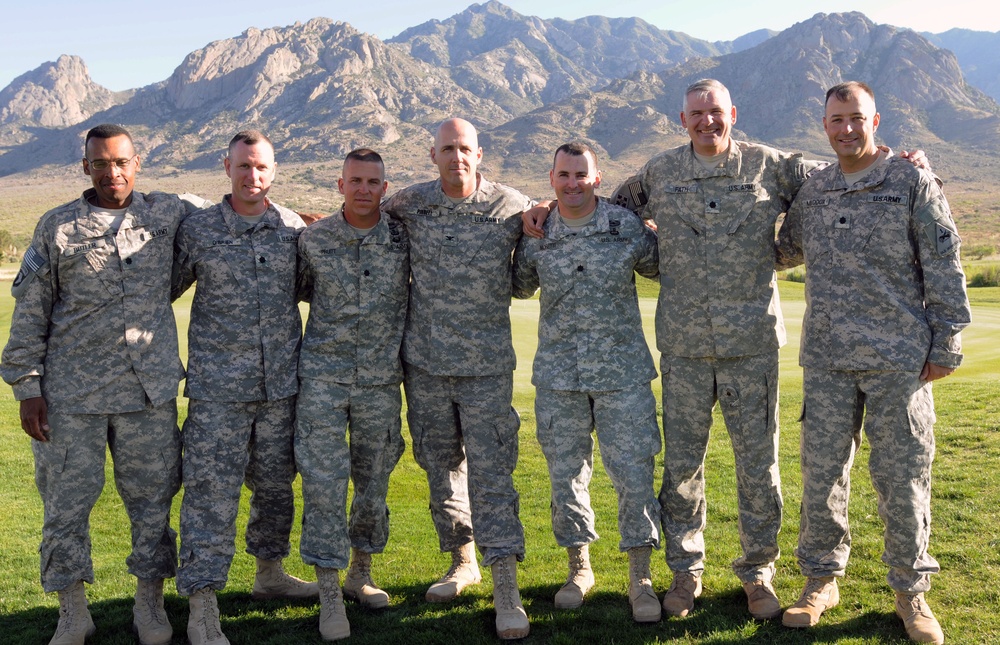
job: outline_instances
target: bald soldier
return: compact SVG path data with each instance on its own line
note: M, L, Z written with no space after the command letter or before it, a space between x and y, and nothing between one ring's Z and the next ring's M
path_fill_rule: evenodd
M875 136L880 119L872 89L860 81L835 85L826 94L824 126L838 162L816 173L803 185L780 231L779 259L784 268L806 262L806 306L799 360L804 370L801 451L803 490L801 525L796 555L806 583L799 600L783 614L785 626L803 628L815 625L825 610L839 604L838 578L844 577L851 544L848 516L850 470L864 430L871 445L869 468L885 530L883 560L889 567L887 579L896 596L895 609L912 641L943 644L944 634L923 596L940 566L929 553L931 468L935 450L932 381L949 376L962 362L960 331L970 323L970 310L959 253L960 241L947 201L934 176L875 146Z
M452 567L426 591L426 599L434 603L452 600L467 586L481 581L473 540L483 553L483 564L492 567L497 634L505 639L526 637L530 627L516 587L516 563L524 558L524 538L512 476L517 461L519 417L511 405L515 359L510 329L511 255L521 234L521 214L532 202L516 190L487 180L477 170L483 154L474 125L462 119L449 119L438 127L430 154L440 173L438 179L406 188L389 199L383 210L404 224L410 243L410 307L402 347L407 416L416 461L426 472L430 490L430 508L442 551L451 553Z

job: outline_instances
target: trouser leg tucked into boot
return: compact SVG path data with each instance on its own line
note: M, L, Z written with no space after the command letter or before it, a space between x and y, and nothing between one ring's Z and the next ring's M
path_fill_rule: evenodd
M187 628L187 635L191 645L230 645L230 642L221 630L218 605L215 591L209 588L201 588L192 593L189 599L189 616Z
M256 558L257 569L251 596L256 600L316 598L319 593L318 584L305 581L290 575L284 571L282 560L265 560Z
M451 551L452 565L445 575L429 587L424 598L429 602L444 602L451 601L461 593L467 586L481 582L481 574L477 562L474 543L469 542L458 549Z
M147 580L137 579L137 583L133 613L133 629L137 634L141 645L166 645L170 643L172 636L172 628L169 622L164 608L163 587L164 579Z
M573 609L581 606L585 596L594 585L595 581L589 558L589 545L584 545L579 547L572 547L568 548L569 573L567 581L555 595L555 607L559 609Z
M661 607L652 585L650 568L651 546L635 547L627 551L629 560L629 598L632 609L633 620L643 623L660 621L661 616Z
M350 625L347 619L339 577L339 571L335 569L322 568L317 566L316 571L319 589L320 607L319 631L323 639L328 641L344 639L350 636Z
M343 587L343 592L346 597L356 601L365 606L373 608L386 608L389 604L389 596L385 591L377 587L371 576L371 568L372 554L356 549L352 549L350 566L346 575Z
M83 581L78 581L57 592L60 606L58 626L48 645L83 645L86 638L94 634L96 630L87 606L87 600Z
M516 556L510 555L496 561L491 565L493 580L493 592L496 615L496 631L499 638L506 640L525 638L529 633L530 629L529 622L520 598L517 582L517 561Z

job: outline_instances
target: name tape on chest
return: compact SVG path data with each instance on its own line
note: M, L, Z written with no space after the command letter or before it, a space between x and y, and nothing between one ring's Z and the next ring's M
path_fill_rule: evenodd
M139 237L140 241L150 240L168 235L169 232L167 227L162 227L162 228L144 231L140 233Z
M71 257L97 249L105 246L104 240L95 240L95 241L69 246L63 250L63 255L67 257Z
M886 204L904 206L908 205L909 199L908 195L876 194L871 195L867 195L865 199L865 203Z

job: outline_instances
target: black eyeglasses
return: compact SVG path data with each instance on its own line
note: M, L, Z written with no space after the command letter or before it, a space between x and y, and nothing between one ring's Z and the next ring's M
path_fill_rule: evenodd
M84 158L89 164L92 169L98 171L103 171L107 169L112 165L123 170L128 167L137 156L137 154L129 158L121 158L109 160L103 159L87 160L89 159Z

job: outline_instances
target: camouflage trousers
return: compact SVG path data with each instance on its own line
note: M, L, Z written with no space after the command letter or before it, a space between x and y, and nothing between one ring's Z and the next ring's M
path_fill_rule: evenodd
M519 497L514 487L512 475L517 462L519 417L511 405L513 390L513 374L478 377L457 377L435 376L407 363L404 367L404 385L408 409L407 416L415 459L427 475L430 491L430 508L442 551L453 551L474 539L483 554L483 567L512 554L522 561L524 554L524 532L519 516Z
M931 470L935 449L933 427L935 416L931 384L919 381L918 372L832 371L804 368L801 452L803 487L802 514L796 555L802 573L807 577L843 576L849 558L851 541L848 517L851 466L862 439L862 425L870 443L869 471L878 501L878 513L885 526L882 561L889 566L888 583L896 591L915 594L930 589L930 575L939 572L938 563L927 553L930 531Z
M327 382L314 379L301 379L298 399L295 444L296 463L302 478L303 500L303 523L300 550L302 559L306 564L340 570L348 567L351 547L370 553L381 553L387 544L389 533L389 511L386 502L390 476L405 449L401 431L401 398L399 384L359 386ZM349 521L345 512L349 477L354 489Z
M113 460L115 484L130 521L133 548L126 560L129 573L141 579L172 578L176 571L176 534L169 526L171 502L180 485L180 437L177 427L176 401L172 401L141 411L116 414L71 414L50 410L48 416L51 432L49 442L31 441L35 462L35 481L43 502L44 518L40 551L41 583L46 592L61 590L79 580L94 583L89 520L90 514L104 487L106 454L109 449Z
M703 532L706 524L706 509L704 465L715 403L719 404L730 438L735 459L741 554L731 565L742 583L770 576L779 553L777 538L781 526L782 502L778 464L778 427L777 410L778 388L778 356L776 351L759 355L728 359L661 356L664 445L664 475L659 498L668 566L674 571L700 571L704 569L705 549Z
M537 422L537 437L547 461L551 487L551 511L553 530L557 543L563 548L583 546L596 540L595 517L590 503L589 486L593 468L593 433L595 428L603 464L618 496L619 549L623 551L640 546L659 546L659 504L653 490L655 458L661 447L654 395L647 383L627 389L604 392L557 391L537 388L535 406Z
M192 399L182 433L184 447L183 468L184 493L180 515L181 548L177 582L178 593L186 596L201 588L224 589L235 550L236 520L243 483L251 491L250 514L245 536L247 553L266 560L284 559L290 552L289 538L294 514L294 496L292 484L296 474L293 455L295 396L273 401L241 402L221 402Z

